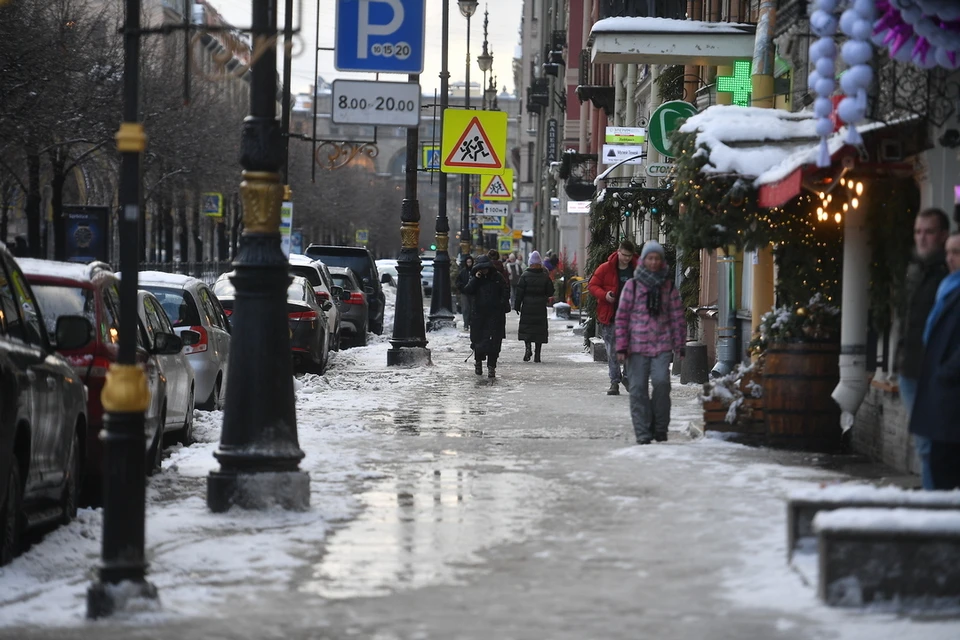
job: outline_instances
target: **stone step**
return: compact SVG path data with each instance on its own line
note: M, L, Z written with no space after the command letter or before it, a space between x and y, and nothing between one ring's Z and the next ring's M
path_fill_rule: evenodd
M908 609L954 607L960 605L960 511L900 508L843 508L817 514L812 524L818 536L819 571L818 595L828 606L859 607L876 604Z
M602 338L596 337L589 338L590 346L590 352L594 362L602 362L606 363L608 361L606 347Z
M946 492L915 491L898 487L878 487L871 485L849 483L834 485L818 489L795 491L789 495L787 505L787 547L788 559L801 547L811 547L814 538L813 521L818 512L847 508L893 508L939 510L960 509L960 491Z

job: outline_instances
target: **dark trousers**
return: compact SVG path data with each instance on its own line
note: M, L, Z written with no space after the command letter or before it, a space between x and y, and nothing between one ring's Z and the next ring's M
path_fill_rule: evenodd
M960 488L960 443L955 443L932 440L930 450L930 469L935 490L950 490Z

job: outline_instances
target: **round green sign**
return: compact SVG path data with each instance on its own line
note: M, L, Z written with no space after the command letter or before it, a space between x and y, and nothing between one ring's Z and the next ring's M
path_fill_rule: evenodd
M666 157L676 157L676 153L672 151L670 142L667 137L669 133L679 128L679 121L695 115L698 111L693 104L680 100L665 102L655 110L651 118L648 134L649 140L656 150Z

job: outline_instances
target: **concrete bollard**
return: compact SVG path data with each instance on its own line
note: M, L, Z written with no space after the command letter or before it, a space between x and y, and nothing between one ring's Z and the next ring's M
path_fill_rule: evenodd
M571 319L571 306L564 302L558 302L553 305L556 315L557 319Z
M707 345L696 342L688 342L685 347L685 356L683 359L680 375L680 380L681 384L692 383L702 384L708 381L708 377L709 369L707 361Z

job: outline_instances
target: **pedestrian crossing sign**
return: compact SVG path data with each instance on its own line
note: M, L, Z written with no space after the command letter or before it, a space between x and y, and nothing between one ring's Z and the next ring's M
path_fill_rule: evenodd
M432 171L436 171L440 170L441 164L441 150L439 146L435 145L424 145L422 149L422 165L425 170Z
M474 111L462 109L445 109L443 115L443 123L441 153L444 159L441 165L441 171L447 173L499 175L504 172L505 166L508 116L506 112L494 111Z
M514 173L512 169L505 169L503 175L495 175L483 176L481 179L481 199L489 201L513 201L513 179Z
M502 253L510 252L513 247L513 240L512 236L498 236L498 251Z

